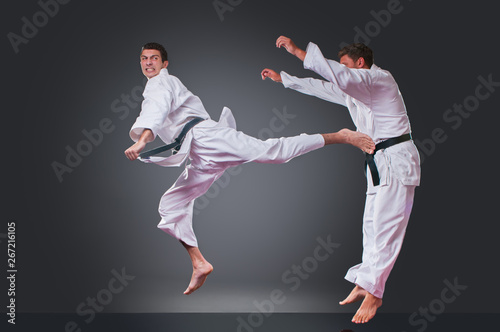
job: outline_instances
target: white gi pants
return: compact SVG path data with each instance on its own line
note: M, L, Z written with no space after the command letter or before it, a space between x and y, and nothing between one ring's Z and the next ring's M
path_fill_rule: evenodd
M387 280L401 249L412 207L415 189L416 185L405 185L390 170L390 163L383 154L376 159L381 181L380 186L374 187L369 169L367 171L368 188L363 219L363 249L362 262L348 270L345 279L361 287L378 298L382 298Z
M267 163L284 163L293 158L322 147L325 143L323 138L320 134L312 135L303 134L299 136L275 139L270 139L263 141L252 137L229 127L214 126L213 120L208 120L192 128L192 138L189 156L191 163L185 167L184 171L168 191L162 196L159 206L161 221L157 227L175 238L191 246L198 246L197 240L193 230L192 223L194 200L206 193L210 187L224 172L227 168L250 162Z

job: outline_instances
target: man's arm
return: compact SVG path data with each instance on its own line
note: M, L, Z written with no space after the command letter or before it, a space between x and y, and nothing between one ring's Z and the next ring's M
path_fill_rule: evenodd
M370 92L371 78L365 70L353 69L348 68L333 60L325 59L316 44L310 43L305 51L297 47L293 41L289 38L281 35L276 42L276 47L284 47L290 54L294 55L304 62L304 68L312 70L322 76L329 81L337 85L342 91L356 99L366 103L370 103Z
M265 68L261 73L262 80L266 80L264 79L269 78L272 80L276 82L282 83L282 79L280 74L276 73L274 70Z
M276 43L276 47L281 48L279 47L284 47L289 53L295 56L301 60L302 61L304 61L307 52L297 47L295 43L289 38L284 36L280 36L277 40Z
M167 117L171 110L174 94L170 86L162 83L159 77L153 77L146 85L144 93L143 92L144 99L141 105L141 111L130 131L130 136L132 140L137 142L145 129L150 129L155 138L162 127Z
M317 45L313 43L309 43L307 49L306 56L304 59L304 68L307 69L312 70L337 86L346 94L366 104L371 104L371 90L373 79L370 73L370 70L364 69L353 69L345 66L336 61L327 59L325 58Z
M283 71L279 74L270 69L264 69L261 74L262 79L269 78L276 82L282 83L286 88L290 88L307 95L311 95L330 102L346 106L345 100L346 96L335 84L323 80L311 78L300 78L290 75Z
M153 132L149 129L144 129L138 141L125 151L125 155L126 155L128 159L132 161L137 159L142 150L145 148L146 144L154 140L154 136Z

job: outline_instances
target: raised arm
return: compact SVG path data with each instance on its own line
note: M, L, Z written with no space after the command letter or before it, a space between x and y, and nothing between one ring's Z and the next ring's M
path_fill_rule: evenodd
M282 83L286 88L290 88L307 95L314 96L327 101L346 106L345 99L346 95L334 84L330 82L312 78L300 78L290 75L283 71L279 74L273 70L265 68L261 73L262 80L269 78L276 82Z
M348 95L367 104L371 104L371 90L373 79L369 69L355 69L349 68L336 61L327 59L324 57L317 45L313 43L309 43L304 61L304 68L312 70L326 79L339 87L339 89Z
M346 106L346 95L334 84L330 82L323 80L311 78L300 78L290 75L283 71L282 71L280 75L283 85L287 88L289 88L308 95L314 96L321 99L344 106Z
M284 36L280 36L277 40L276 43L276 47L280 48L283 47L291 54L303 61L306 56L306 52L303 50L297 47L295 43L289 38Z
M261 76L262 80L266 80L264 79L269 78L272 80L276 82L282 83L282 79L280 74L276 73L274 70L266 68L261 72Z

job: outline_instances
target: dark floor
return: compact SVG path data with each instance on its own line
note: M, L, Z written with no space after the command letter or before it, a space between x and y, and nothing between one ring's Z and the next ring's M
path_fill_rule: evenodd
M156 314L99 314L94 317L88 314L79 316L75 314L16 314L16 325L8 324L5 316L1 325L0 331L59 331L63 332L90 331L121 331L174 331L178 332L191 331L276 332L293 332L298 331L313 332L345 332L349 331L360 332L366 331L375 332L388 332L392 331L403 332L426 332L497 331L500 314L444 314L436 316L421 317L410 322L408 314L378 314L369 324L357 325L350 322L352 314L300 313L275 313L266 315L255 313L198 313Z

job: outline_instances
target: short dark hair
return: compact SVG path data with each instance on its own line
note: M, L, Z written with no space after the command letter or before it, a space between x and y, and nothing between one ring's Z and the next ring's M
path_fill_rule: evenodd
M142 47L141 52L141 54L144 49L152 49L160 51L162 62L167 61L168 61L168 55L166 49L161 44L154 42L150 42L148 43L147 43Z
M373 51L367 46L361 43L355 43L346 46L341 49L338 53L338 57L341 58L345 55L349 56L353 61L357 61L361 57L363 58L366 64L370 68L373 64Z

